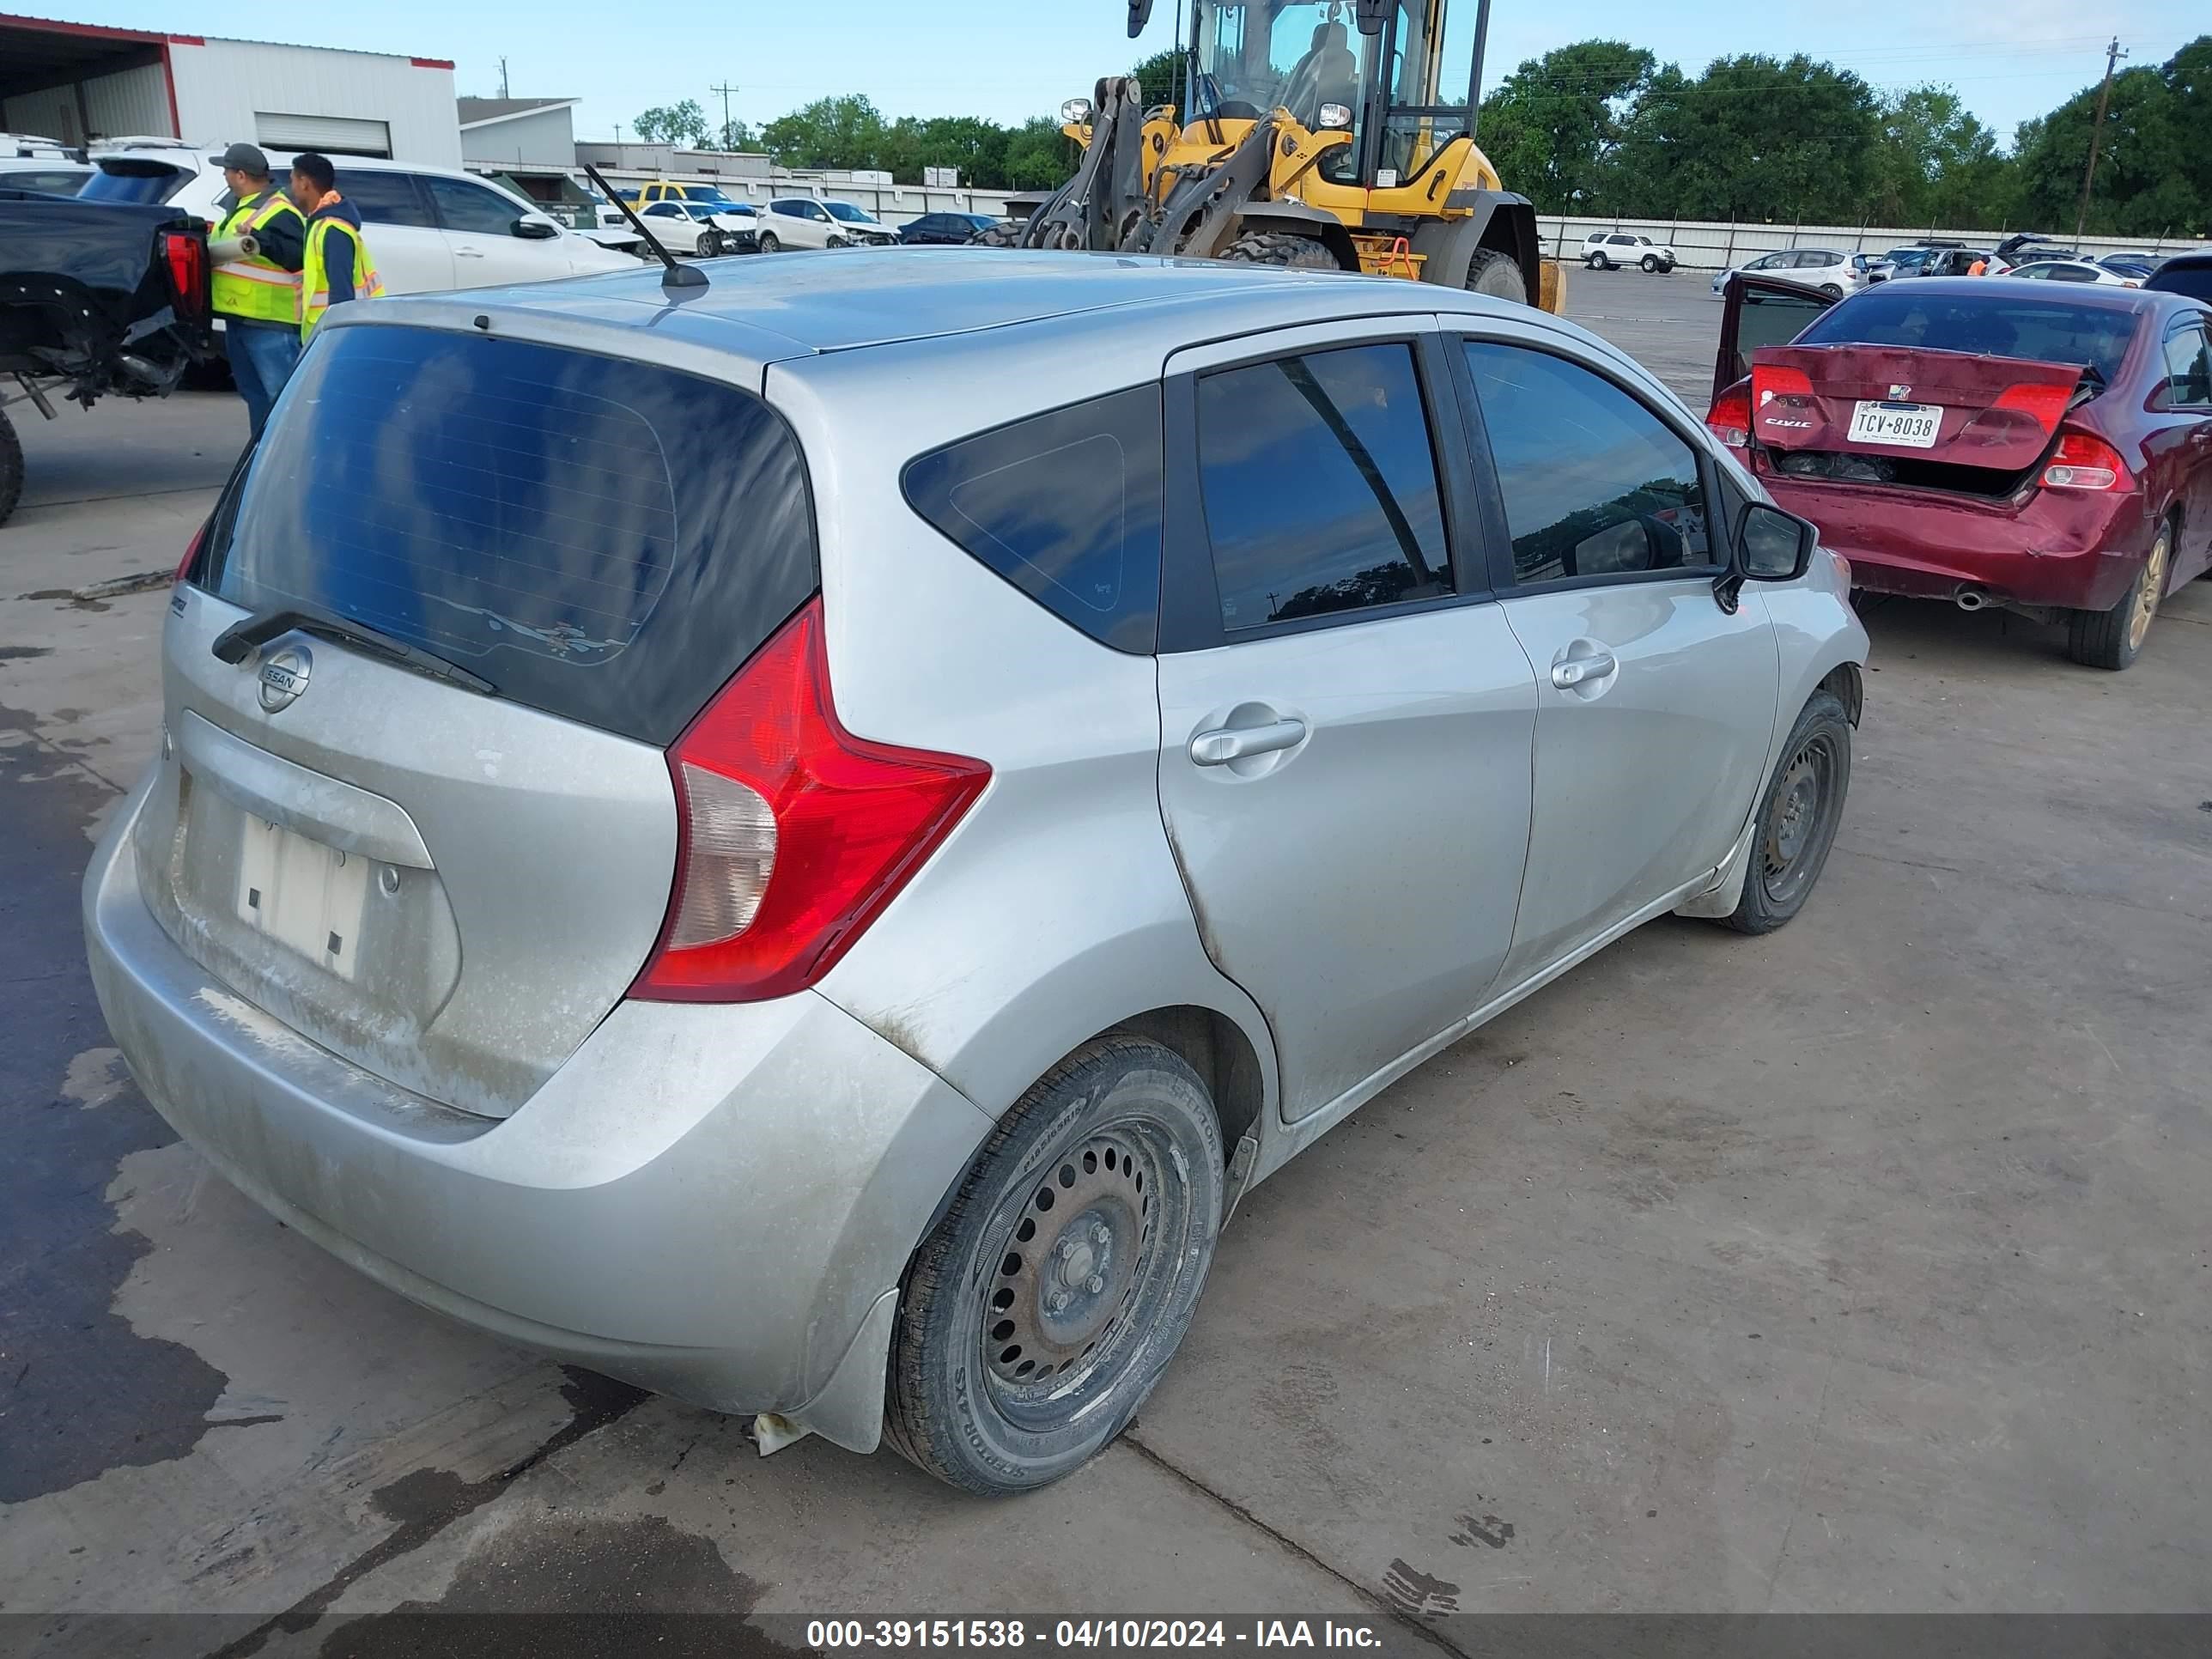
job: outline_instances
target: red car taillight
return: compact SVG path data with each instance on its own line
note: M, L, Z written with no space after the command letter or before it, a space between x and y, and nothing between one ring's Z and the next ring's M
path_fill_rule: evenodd
M1747 447L1751 412L1750 393L1747 385L1741 383L1723 392L1708 413L1705 423L1724 446L1740 450Z
M1814 388L1808 375L1802 370L1790 367L1754 364L1752 375L1752 408L1763 409L1778 397L1786 397L1810 400L1814 395Z
M173 578L173 585L188 580L193 566L197 561L206 535L207 523L204 521L193 535Z
M2008 389L1996 398L1991 408L2022 413L2034 420L2046 436L2055 429L2072 400L2075 388L2070 385L2018 384Z
M159 233L162 254L178 309L195 322L206 321L209 315L209 277L207 246L203 238L193 233L167 230Z
M679 809L677 878L661 939L629 993L642 1000L746 1001L787 995L816 983L866 929L971 806L990 779L989 766L973 759L876 744L846 732L834 713L818 599L796 614L719 693L667 754Z
M2042 483L2047 488L2101 491L2131 489L2133 482L2122 457L2109 443L2090 433L2077 430L2063 432L2043 473Z

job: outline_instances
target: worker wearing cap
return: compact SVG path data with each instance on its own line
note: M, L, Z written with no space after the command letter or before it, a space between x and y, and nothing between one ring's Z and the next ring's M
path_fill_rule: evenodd
M220 161L234 204L213 233L211 294L214 313L223 320L226 347L236 386L247 406L252 434L257 441L300 353L298 316L306 237L306 222L295 204L273 183L266 155L254 145L240 143L228 146Z
M351 301L382 296L384 288L362 234L360 212L337 191L334 166L325 155L305 151L295 158L289 183L293 199L307 220L297 336L303 349L330 307Z

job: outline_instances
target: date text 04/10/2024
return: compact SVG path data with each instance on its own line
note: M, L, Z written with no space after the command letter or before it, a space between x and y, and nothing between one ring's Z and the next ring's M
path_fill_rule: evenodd
M1369 1625L1299 1619L1186 1620L1088 1618L1048 1621L1016 1619L967 1620L810 1620L805 1644L817 1652L842 1649L978 1649L1017 1650L1030 1646L1064 1650L1218 1648L1222 1647L1375 1649L1383 1645L1380 1634Z

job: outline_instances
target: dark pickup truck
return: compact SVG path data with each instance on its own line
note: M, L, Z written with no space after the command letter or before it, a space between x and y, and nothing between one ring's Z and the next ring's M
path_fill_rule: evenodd
M89 405L101 395L161 396L173 389L189 365L213 352L206 227L187 211L160 205L91 200L0 189L0 523L4 523L19 499L23 479L22 452L6 410L26 401L52 419L54 394Z

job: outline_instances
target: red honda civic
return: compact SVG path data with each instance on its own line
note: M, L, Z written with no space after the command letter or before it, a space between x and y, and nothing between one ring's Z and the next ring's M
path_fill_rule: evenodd
M2212 564L2212 307L2179 295L2120 289L2064 290L2004 277L1894 281L1840 301L1778 280L1737 276L1729 285L1709 426L1741 456L1783 507L1818 525L1823 544L1850 560L1856 587L1951 601L1969 611L1996 605L2069 625L2069 654L2084 665L2123 670L2137 657L2161 599Z

